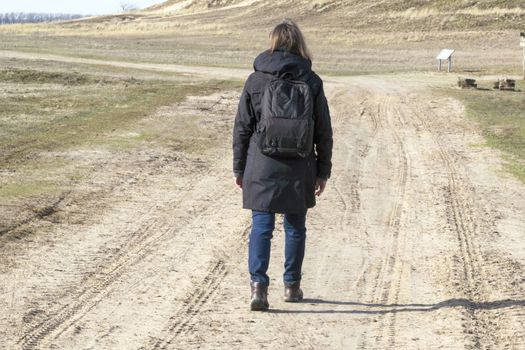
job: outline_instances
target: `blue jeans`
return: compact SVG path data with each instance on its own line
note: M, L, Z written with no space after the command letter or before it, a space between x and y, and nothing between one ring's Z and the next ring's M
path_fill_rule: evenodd
M249 270L252 282L260 282L269 286L269 278L267 274L270 259L271 243L275 226L275 213L256 211L252 211L252 228L249 239ZM283 278L285 283L297 282L301 280L301 274L302 264L305 252L306 229L305 225L306 217L306 213L297 214L285 214L284 219L285 241L285 256L284 273Z

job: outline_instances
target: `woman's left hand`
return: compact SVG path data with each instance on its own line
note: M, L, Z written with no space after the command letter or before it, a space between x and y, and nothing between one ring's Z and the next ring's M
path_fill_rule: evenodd
M239 188L240 189L242 190L243 176L236 176L235 179L235 183Z

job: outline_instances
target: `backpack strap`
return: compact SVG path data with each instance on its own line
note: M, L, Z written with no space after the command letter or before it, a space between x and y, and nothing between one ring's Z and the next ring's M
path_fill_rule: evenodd
M270 82L276 80L280 78L270 73L262 71L257 71L260 73L270 78Z
M292 74L289 72L286 72L282 73L279 77L280 79L287 80L292 80L293 78Z

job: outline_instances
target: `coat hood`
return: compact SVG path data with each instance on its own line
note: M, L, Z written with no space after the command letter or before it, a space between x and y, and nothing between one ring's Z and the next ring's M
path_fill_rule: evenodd
M276 76L280 76L285 73L290 73L293 79L297 79L306 78L311 72L311 68L312 64L310 60L304 58L294 53L287 52L280 50L275 50L272 54L268 49L257 56L254 62L254 70L271 74Z

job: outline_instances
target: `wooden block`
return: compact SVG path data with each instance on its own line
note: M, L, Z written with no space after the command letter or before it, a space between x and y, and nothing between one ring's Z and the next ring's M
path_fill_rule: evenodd
M515 89L515 80L511 79L501 79L499 82L499 88L500 90L509 91L514 91Z
M476 80L475 79L471 79L465 78L466 79L460 78L458 78L458 86L463 89L472 88L477 88Z

